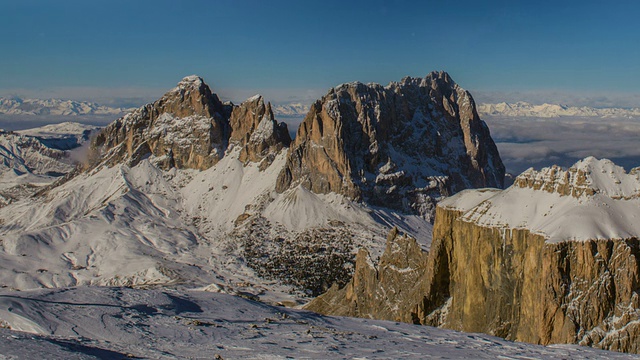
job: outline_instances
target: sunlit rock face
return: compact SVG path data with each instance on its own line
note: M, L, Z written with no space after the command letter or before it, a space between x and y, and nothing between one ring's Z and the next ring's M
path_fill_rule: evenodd
M640 215L640 205L637 194L639 177L637 168L628 173L608 160L599 160L591 157L580 161L568 169L552 167L538 171L528 170L517 178L515 184L506 190L488 189L463 191L440 202L437 209L432 243L428 254L399 234L392 232L385 253L377 264L363 254L359 256L354 277L342 290L335 287L309 304L308 308L322 313L360 316L419 323L470 332L482 332L513 340L539 344L572 343L625 352L640 353L640 299L638 293L640 274L640 225L636 220ZM400 251L403 256L389 262L389 255Z
M269 103L265 105L262 97L256 96L244 102L239 106L221 102L216 94L212 93L208 85L198 76L187 76L176 87L165 94L157 101L135 110L107 126L92 142L92 155L89 164L95 164L104 161L109 165L124 162L134 165L147 156L154 155L157 163L166 169L172 167L204 170L216 164L224 155L230 144L243 147L241 161L260 161L267 157L272 161L273 154L289 144L290 140L285 123L276 123Z
M287 163L280 175L276 189L281 192L300 184L315 193L337 192L354 199L363 199L371 203L419 214L431 219L437 200L466 188L489 187L503 187L504 167L485 123L479 118L471 95L459 86L444 72L432 72L424 78L407 78L384 87L376 84L348 83L333 88L321 99L315 102L301 125L291 147Z

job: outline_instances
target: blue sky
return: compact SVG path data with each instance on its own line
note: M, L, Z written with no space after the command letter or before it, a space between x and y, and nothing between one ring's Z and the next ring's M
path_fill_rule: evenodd
M308 101L321 95L331 86L350 81L387 83L407 75L422 77L431 70L447 70L462 87L485 94L535 96L552 92L589 94L637 100L640 93L640 2L632 1L427 1L311 1L258 1L72 0L58 1L0 0L0 95L12 94L41 97L94 98L103 101L139 101L156 98L187 74L200 74L222 97L238 101L258 91L275 101L301 100Z

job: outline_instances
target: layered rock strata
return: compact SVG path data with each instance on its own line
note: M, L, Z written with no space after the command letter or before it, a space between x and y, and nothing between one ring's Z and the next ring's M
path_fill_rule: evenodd
M376 265L362 257L357 260L355 277L344 289L334 288L309 304L306 308L329 314L351 315L419 323L470 332L482 332L514 340L539 344L576 343L611 350L639 353L640 349L640 262L640 231L631 223L625 223L625 218L640 215L634 183L638 181L637 170L628 174L608 161L588 158L568 169L548 168L538 172L530 170L518 177L514 186L504 191L494 190L465 191L439 203L429 256L417 247L407 247L403 258L390 263L382 260ZM385 255L409 240L394 234L390 238ZM553 226L558 221L565 222L565 229L573 230L576 236L568 237ZM383 274L390 269L402 269L397 279ZM580 223L570 223L576 213L583 215ZM577 227L586 228L589 232L578 233ZM557 202L548 204L549 196ZM623 209L636 212L622 214ZM613 218L617 227L610 227ZM409 263L403 259L417 259Z
M224 155L230 144L242 146L242 161L261 161L272 151L279 151L282 147L286 147L291 141L285 124L276 122L269 104L265 105L261 96L255 96L238 106L228 103L222 103L216 94L212 93L208 85L199 76L190 76L184 78L176 87L162 96L159 100L135 110L107 126L91 143L90 167L102 162L110 166L124 161L134 165L147 156L154 155L158 164L165 169L173 167L204 170L216 164Z
M430 217L436 200L466 188L487 187L503 187L504 168L487 126L478 116L473 99L469 93L460 87L444 72L433 72L422 79L408 77L384 87L376 84L349 83L333 88L321 99L315 102L299 128L284 169L280 174L276 188L278 192L300 185L316 193L339 193L353 199L362 199L370 203L421 214Z

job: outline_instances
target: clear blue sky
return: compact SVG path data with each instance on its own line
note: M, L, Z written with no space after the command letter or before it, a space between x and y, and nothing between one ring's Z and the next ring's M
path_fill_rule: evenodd
M640 93L640 1L428 1L370 1L298 0L285 1L91 0L38 1L32 0L0 0L0 93L27 93L78 94L105 91L110 96L133 97L139 89L141 97L152 96L171 87L185 75L199 74L217 90L227 92L227 97L239 96L256 91L271 93L283 101L289 92L292 99L301 98L304 91L314 95L340 83L354 81L387 83L407 75L422 76L432 70L447 70L462 87L484 91L543 91Z

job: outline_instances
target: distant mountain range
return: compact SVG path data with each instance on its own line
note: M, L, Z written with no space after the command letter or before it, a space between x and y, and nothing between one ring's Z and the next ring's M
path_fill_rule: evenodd
M558 104L548 104L548 103L537 105L522 101L514 103L506 103L504 102L496 104L485 103L478 106L479 115L499 116L526 117L539 117L543 118L564 117L602 117L631 118L640 117L640 108L633 108L629 109L621 108L598 108L582 106L583 107L576 107Z
M640 117L640 108L599 108L583 106L579 107L546 103L537 105L522 101L514 103L482 103L477 106L478 113L482 116L538 117L542 118L565 117L602 117L633 118ZM55 99L36 99L6 98L0 97L0 114L12 115L61 116L106 115L121 115L134 109L127 108L111 107L91 102ZM287 118L303 118L309 111L310 105L299 102L272 104L272 111L276 117Z
M293 102L295 103L281 104L277 105L273 105L273 109L274 115L282 117L303 117L307 114L309 110L309 106L298 102Z
M15 115L47 115L70 116L93 115L121 115L131 109L109 107L90 102L82 102L70 100L50 99L23 99L15 97L13 98L4 98L0 97L0 114Z

